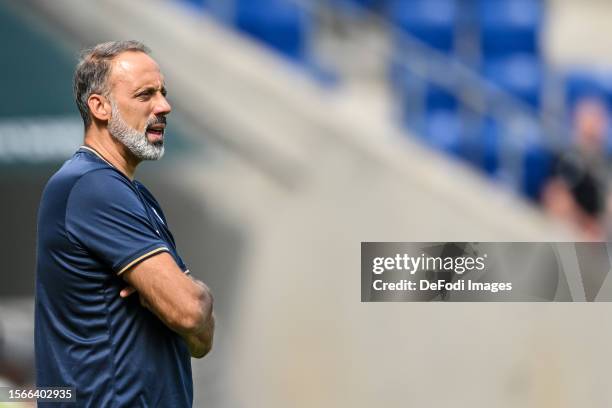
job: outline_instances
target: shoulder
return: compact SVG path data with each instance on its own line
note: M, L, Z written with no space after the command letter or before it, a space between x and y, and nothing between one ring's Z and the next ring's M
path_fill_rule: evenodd
M68 160L61 167L49 180L45 188L45 195L50 195L54 198L58 198L62 196L67 196L76 185L84 180L95 181L98 179L110 178L114 177L113 173L118 173L114 169L110 167L105 163L90 159L84 152L78 151Z
M94 213L97 211L107 211L112 210L118 212L140 210L142 205L134 188L129 181L124 176L114 169L105 167L92 170L80 176L73 184L68 195L67 202L67 213Z
M96 168L81 175L75 185L77 187L81 190L88 190L97 191L102 194L112 192L115 190L123 191L128 190L134 193L133 187L128 179L118 171L109 167L105 167L101 168Z

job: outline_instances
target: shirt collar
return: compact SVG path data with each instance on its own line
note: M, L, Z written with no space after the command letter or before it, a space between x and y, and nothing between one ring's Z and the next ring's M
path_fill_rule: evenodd
M114 168L116 167L113 165L108 161L99 153L94 149L88 146L84 145L83 144L80 148L80 149L84 149L94 154L110 166Z

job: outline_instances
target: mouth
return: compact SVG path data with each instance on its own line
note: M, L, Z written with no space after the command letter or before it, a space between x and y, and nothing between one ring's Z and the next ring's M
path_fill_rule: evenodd
M164 139L163 138L165 129L165 124L153 124L155 125L148 126L146 130L146 134L155 141Z

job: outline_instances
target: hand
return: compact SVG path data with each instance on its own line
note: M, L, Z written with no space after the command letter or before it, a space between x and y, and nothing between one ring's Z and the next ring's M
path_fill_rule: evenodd
M120 297L122 298L126 298L132 294L136 292L136 290L135 288L131 286L128 286L126 287L120 291Z
M136 292L135 288L131 286L126 287L120 291L120 297L122 298L126 298ZM141 296L139 296L139 299L142 306L150 310L150 306L146 300Z

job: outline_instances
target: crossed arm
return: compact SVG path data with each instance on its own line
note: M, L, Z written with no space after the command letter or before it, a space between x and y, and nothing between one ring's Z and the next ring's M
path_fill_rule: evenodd
M124 298L137 291L141 299L141 303L159 317L165 325L183 337L193 358L202 358L212 349L215 321L213 311L213 297L209 288L202 282L194 279L184 273L178 266L170 254L163 252L146 259L122 274L123 279L132 287L121 291L120 295Z

